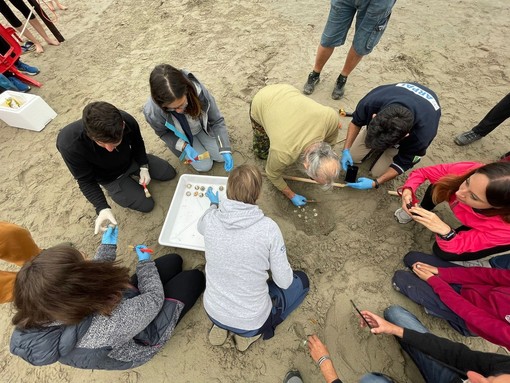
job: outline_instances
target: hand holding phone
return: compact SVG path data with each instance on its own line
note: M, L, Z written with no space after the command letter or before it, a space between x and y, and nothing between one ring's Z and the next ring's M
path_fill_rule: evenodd
M406 204L407 209L409 210L414 206L413 203L410 203ZM417 213L411 212L412 215L419 216Z
M350 183L355 183L357 179L358 167L353 165L348 165L345 177L345 182Z
M370 330L372 327L369 322L365 319L361 312L357 307L353 301L354 300L350 300L351 303L354 308L359 315L368 327Z

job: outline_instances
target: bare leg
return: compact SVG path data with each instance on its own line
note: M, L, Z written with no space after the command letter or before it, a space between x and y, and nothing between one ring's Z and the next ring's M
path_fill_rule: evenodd
M317 73L321 72L324 66L331 56L334 50L334 47L324 47L321 45L318 46L314 67L313 70Z
M51 11L54 11L55 9L53 5L53 1L51 0L47 0L49 1L45 1L45 3Z
M42 53L45 51L44 50L41 44L35 37L28 29L25 29L23 36L27 37L28 39L34 43L36 49L36 53ZM22 31L22 27L15 28L20 32Z
M30 19L30 23L34 28L48 44L57 46L61 44L55 39L49 37L43 27L39 20L35 19Z
M59 0L53 0L53 1L60 10L67 10L68 8L68 7L62 4L61 4Z
M348 77L351 72L352 72L362 59L364 57L356 53L356 52L352 46L351 47L345 61L344 66L341 72L341 76Z

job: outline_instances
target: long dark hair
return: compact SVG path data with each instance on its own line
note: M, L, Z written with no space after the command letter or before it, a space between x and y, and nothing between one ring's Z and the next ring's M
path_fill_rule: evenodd
M104 315L109 315L122 299L122 291L129 287L129 269L110 262L99 262L85 260L82 254L74 248L69 246L56 246L45 250L24 265L17 274L14 287L14 306L17 311L14 316L12 322L18 328L22 329L38 327L56 321L66 324L77 324L89 315L96 313Z
M447 175L439 179L434 185L432 196L433 202L437 204L444 201L448 201L455 192L459 189L461 184L472 175L476 173L485 175L489 180L486 190L486 195L487 201L493 208L477 210L482 214L488 216L501 216L505 222L510 223L510 162L495 162L483 166L477 169L474 169L462 175Z
M163 106L171 103L181 98L186 95L188 100L188 104L185 113L195 118L200 116L202 109L200 101L194 85L181 71L168 64L160 64L154 68L150 75L150 87L152 99L160 108L165 109Z

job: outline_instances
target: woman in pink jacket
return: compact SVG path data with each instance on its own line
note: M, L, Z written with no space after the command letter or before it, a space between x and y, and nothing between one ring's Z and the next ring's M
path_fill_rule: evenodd
M469 336L478 335L491 342L510 349L510 270L479 267L460 267L431 255L417 252L410 252L404 258L404 262L412 271L397 271L392 279L394 288L415 302L423 306L428 314L447 320L452 327L463 335Z
M441 164L417 169L412 172L402 189L402 207L394 213L399 223L406 223L413 220L423 225L436 234L436 241L433 246L433 253L441 259L449 261L463 261L479 259L498 253L510 250L510 162L498 162L485 165L474 162L457 162L459 163ZM451 227L431 211L438 204L447 201L453 213L462 225L456 228ZM416 189L428 179L430 184L419 206L415 197Z

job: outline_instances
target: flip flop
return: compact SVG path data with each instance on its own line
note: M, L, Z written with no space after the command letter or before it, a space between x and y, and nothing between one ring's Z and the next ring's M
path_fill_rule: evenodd
M22 51L25 52L35 51L36 48L34 43L30 41L26 41L21 47Z

